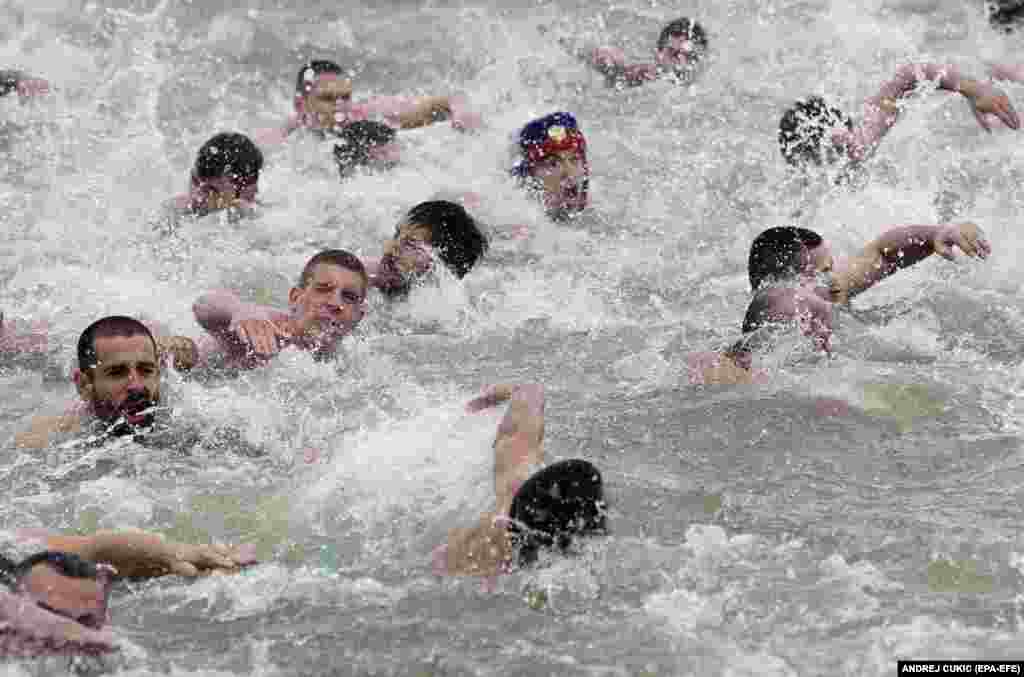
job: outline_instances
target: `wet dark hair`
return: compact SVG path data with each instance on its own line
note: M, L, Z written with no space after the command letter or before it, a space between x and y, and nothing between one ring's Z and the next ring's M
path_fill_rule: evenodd
M706 32L702 25L696 21L686 17L682 17L667 24L662 30L657 41L657 49L664 49L672 38L679 36L685 37L695 43L698 47L700 53L706 52L708 43Z
M829 106L825 100L818 96L812 96L805 99L799 100L783 114L779 124L778 140L783 157L790 164L796 166L808 163L822 165L825 135L838 125L843 124L852 131L853 125L852 120L837 108Z
M17 569L17 565L11 560L0 554L0 584L13 588L16 584L17 579L16 575Z
M297 75L295 90L297 94L304 96L307 92L306 87L308 83L323 74L343 75L345 73L338 64L332 61L324 60L312 60L300 68Z
M396 137L396 132L392 127L379 122L367 120L359 120L346 125L339 134L339 143L334 146L333 152L342 178L349 176L356 167L368 165L369 160L369 150L375 147L393 143Z
M488 247L487 239L476 222L461 205L443 200L422 202L409 210L402 224L419 224L431 227L431 244L444 264L459 278L464 277L484 254Z
M822 244L823 240L819 234L807 229L795 227L774 227L764 231L755 238L751 246L748 261L748 273L752 290L756 292L766 280L777 280L791 277L799 273L802 267L803 250L813 248Z
M97 338L118 336L119 337L130 337L140 335L148 336L153 344L154 353L158 352L155 340L149 329L142 322L127 316L108 316L94 322L85 329L80 336L77 347L78 366L81 371L85 371L96 366L97 356L95 342Z
M359 274L363 277L364 282L368 282L368 275L362 262L358 257L347 251L338 249L322 250L312 257L306 264L303 269L297 284L298 288L306 288L313 277L314 269L321 264L333 265Z
M263 154L250 138L242 134L225 131L214 136L204 143L198 152L193 170L194 178L209 179L227 176L252 179L257 178L263 166Z
M1011 33L1024 26L1024 0L989 0L986 4L989 22L993 27L1006 33Z

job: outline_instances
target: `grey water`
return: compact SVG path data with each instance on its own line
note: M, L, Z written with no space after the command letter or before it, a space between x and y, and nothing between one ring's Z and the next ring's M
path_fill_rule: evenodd
M158 580L117 589L112 623L127 649L107 670L125 675L779 675L888 675L900 658L1020 659L1024 573L1022 417L1021 137L1004 129L985 135L958 97L936 93L913 102L856 189L793 180L776 150L776 125L784 107L799 95L822 94L851 112L904 62L951 61L973 75L1019 56L1019 37L992 31L979 4L949 0L600 2L460 3L199 2L0 1L0 67L21 67L50 79L54 92L29 106L0 99L0 305L8 318L49 323L51 351L36 362L0 364L0 530L144 527L182 540L256 543L263 564L238 576ZM207 288L232 287L252 301L282 301L306 259L328 245L374 257L404 211L420 200L479 193L478 215L493 236L488 260L464 280L418 289L405 305L373 300L368 317L334 364L289 351L270 367L223 382L164 376L174 421L194 434L193 444L154 448L126 442L95 449L56 447L35 455L15 450L12 437L35 415L60 411L75 395L68 379L78 332L99 316L118 312L158 320L174 333L198 336L190 301ZM851 252L890 225L962 220L980 223L995 246L989 261L928 261L864 294L841 320L833 359L818 358L798 339L766 358L767 385L725 388L689 385L685 356L734 341L747 300L746 255L751 238L768 226L795 222L825 234L838 252ZM339 184L326 148L302 141L268 153L258 218L233 224L212 216L167 235L153 226L160 202L185 189L193 153L212 133L270 128L288 115L295 71L308 58L333 58L353 71L357 95L465 92L487 123L477 134L463 135L443 124L402 134L403 166ZM493 506L491 442L501 411L466 416L461 406L484 385L502 381L546 384L548 458L586 457L604 470L613 534L547 566L505 577L490 591L474 580L435 578L429 556L452 526L469 525ZM592 171L593 213L555 225L507 179L509 137L526 119L555 110L573 111L587 136ZM618 44L636 59L648 56L660 26L679 15L699 18L714 46L706 69L691 87L657 83L629 91L612 91L557 44ZM3 674L38 674L52 668L12 662ZM1004 87L1024 111L1024 86Z

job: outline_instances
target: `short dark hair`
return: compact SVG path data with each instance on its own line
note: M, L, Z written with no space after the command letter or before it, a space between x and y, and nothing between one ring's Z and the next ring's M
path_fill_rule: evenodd
M195 178L209 179L225 176L231 176L243 178L257 178L264 162L263 154L250 138L240 133L224 132L212 137L201 147L197 155L193 171Z
M701 24L694 20L686 17L682 17L671 22L664 27L659 35L657 42L657 49L664 49L672 38L680 36L685 37L696 44L699 52L703 52L707 50L708 40L705 30Z
M801 271L803 250L820 246L824 240L819 234L807 229L789 226L770 228L759 234L752 243L748 260L748 273L752 289L755 293L765 281L772 279L780 280L797 275Z
M342 178L347 177L356 167L368 165L369 160L369 152L371 148L395 142L396 132L392 127L376 121L366 120L359 120L344 126L339 135L339 143L334 146L334 155Z
M80 336L77 347L78 367L82 371L95 367L98 359L95 343L97 338L118 336L119 337L130 337L140 335L149 337L153 344L154 352L158 352L155 339L149 329L139 320L126 316L107 316L89 325Z
M809 163L822 165L825 135L837 125L844 124L849 130L853 128L852 120L839 109L831 106L820 96L813 96L799 100L785 112L780 120L778 139L782 155L789 164L796 166Z
M444 264L459 278L464 277L484 254L488 247L487 239L476 222L461 205L443 200L422 202L410 209L402 224L421 224L431 227L431 244Z
M996 29L1006 33L1011 33L1024 26L1024 3L1020 0L989 0L986 4L989 23Z
M333 265L359 274L363 277L364 282L368 282L368 275L364 265L358 257L348 251L337 249L322 250L315 255L305 264L297 284L298 288L306 288L312 279L316 266L322 264Z
M337 63L327 60L312 60L301 67L298 72L296 81L295 90L297 94L304 95L307 93L307 85L313 82L318 77L323 74L343 75L344 71Z

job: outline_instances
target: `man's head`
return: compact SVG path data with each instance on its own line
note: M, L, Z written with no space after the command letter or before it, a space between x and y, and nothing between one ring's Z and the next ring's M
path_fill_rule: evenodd
M552 217L560 219L581 211L587 206L590 171L586 153L586 142L574 116L566 112L556 112L531 121L519 131L518 143L521 160L513 169L513 173L541 195L546 208Z
M686 17L682 17L666 25L662 30L657 41L656 60L660 65L684 69L695 66L703 57L707 51L708 41L704 28L697 22Z
M136 428L151 425L154 419L153 409L159 401L161 372L155 340L147 327L137 320L124 316L109 316L95 322L83 331L77 344L78 368L74 377L80 395L97 418L106 423L119 424L110 431L115 434L128 434Z
M833 263L830 247L819 234L807 229L794 227L776 227L765 230L756 237L751 246L748 261L748 272L752 288L755 292L764 284L788 279L804 275L812 276L816 273L831 271Z
M309 126L322 129L330 129L344 122L350 109L353 88L352 83L340 66L332 61L314 60L301 67L298 73L295 90L295 111L305 117L305 123Z
M191 177L192 202L195 208L204 211L213 211L254 201L258 190L259 175L263 165L263 154L248 136L237 133L220 133L208 140L200 149L196 158Z
M361 320L365 312L365 301L368 283L368 277L362 262L354 255L344 250L332 249L322 251L313 256L305 265L296 286L289 291L289 302L293 316L299 323L302 331L325 347L332 346L335 341L352 332Z
M372 170L389 169L399 162L400 150L396 140L396 131L391 127L377 121L361 120L345 125L340 132L338 142L334 147L334 156L337 162L341 179L352 176L357 167L365 167Z
M101 629L107 620L108 599L115 571L112 567L84 560L74 554L54 551L44 551L28 557L15 565L5 558L0 563L0 574L5 582L13 591L30 598L40 607L58 615L74 620L91 629Z
M476 222L461 205L446 200L436 200L421 203L412 208L396 229L393 239L386 241L381 264L381 275L389 280L385 285L399 291L406 289L411 279L431 271L434 253L458 278L464 277L481 258L488 247L487 239Z
M815 96L798 101L784 113L780 121L778 138L782 155L787 162L794 166L832 164L838 160L842 152L833 141L833 133L839 129L852 130L853 126L852 120L837 108L829 106L823 98Z

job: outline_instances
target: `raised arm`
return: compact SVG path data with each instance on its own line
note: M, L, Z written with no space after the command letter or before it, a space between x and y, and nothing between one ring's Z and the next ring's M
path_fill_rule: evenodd
M867 244L859 254L840 264L835 272L832 291L833 301L844 302L864 291L901 269L911 266L935 253L950 260L955 259L954 248L959 248L966 256L984 259L991 253L991 247L980 228L972 223L940 225L911 225L894 228L885 232L877 239Z
M450 529L447 544L434 551L434 570L440 574L493 576L501 572L511 556L512 548L506 528L509 509L518 488L530 475L533 466L543 462L544 406L544 391L541 385L525 385L519 386L502 384L489 387L481 395L466 404L467 412L475 412L509 401L509 407L498 428L494 446L496 511L483 513L475 527Z
M464 96L447 96L404 97L398 96L376 97L352 106L355 119L381 116L390 124L405 129L421 127L432 124L438 120L447 119L455 129L476 129L481 123L480 115L470 109Z
M922 82L935 82L939 89L959 93L967 99L979 123L984 129L991 131L986 115L993 115L1011 129L1019 129L1020 123L1019 118L1008 98L1003 92L989 83L961 75L957 66L947 64L922 63L901 65L892 79L883 83L877 93L865 101L860 124L852 131L840 132L852 158L859 161L868 156L896 123L901 109L901 101L911 96Z

